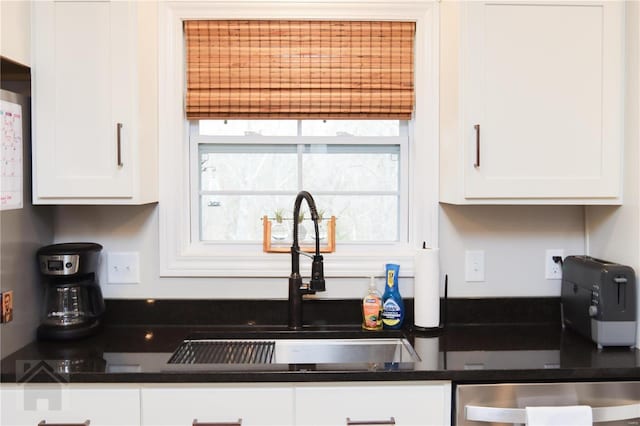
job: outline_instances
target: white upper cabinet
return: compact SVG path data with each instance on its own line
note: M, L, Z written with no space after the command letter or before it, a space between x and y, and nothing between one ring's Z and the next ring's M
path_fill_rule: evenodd
M446 1L441 4L440 126L440 201L458 204L621 204L623 98L623 64L624 2L602 1L580 2L486 1L468 2Z
M32 71L33 91L33 204L139 204L157 201L157 108L156 23L154 2L37 1L33 3L32 25L33 51Z
M2 57L27 66L31 66L30 26L31 6L31 2L27 1L2 1L0 5L0 54Z

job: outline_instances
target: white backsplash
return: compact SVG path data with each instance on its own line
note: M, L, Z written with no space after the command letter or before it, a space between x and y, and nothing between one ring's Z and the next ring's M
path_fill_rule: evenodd
M449 297L499 297L560 296L559 280L546 280L544 276L544 253L547 248L563 248L566 254L584 253L584 208L580 206L459 206L443 205L440 209L440 222L441 274L449 274ZM287 297L287 280L278 278L159 278L158 217L157 204L141 206L59 206L56 211L55 242L86 241L97 242L104 246L103 261L108 251L140 253L140 284L106 285L105 260L102 263L100 280L106 298L189 298L196 299L219 298L225 299L237 298L278 299ZM352 279L327 279L327 291L317 296L323 298L358 298L363 296L368 284L368 278ZM484 250L486 259L485 282L464 283L464 250ZM412 297L414 284L411 279L400 280L400 289L403 297Z

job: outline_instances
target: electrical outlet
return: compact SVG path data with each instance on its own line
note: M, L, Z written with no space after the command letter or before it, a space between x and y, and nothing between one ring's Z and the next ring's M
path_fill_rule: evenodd
M139 275L139 252L109 252L107 255L107 282L111 284L136 284L140 282Z
M545 253L545 278L549 280L556 279L562 279L562 262L556 262L552 259L555 257L559 257L564 260L564 249L547 249Z
M483 250L467 250L465 253L465 282L485 282L485 254Z

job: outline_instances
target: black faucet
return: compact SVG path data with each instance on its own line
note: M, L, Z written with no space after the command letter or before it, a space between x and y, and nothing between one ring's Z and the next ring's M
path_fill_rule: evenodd
M294 205L293 216L293 241L291 249L291 255L292 263L291 274L289 278L289 294L288 299L289 303L288 322L289 329L302 329L302 311L303 295L308 294L325 291L325 284L323 268L323 257L320 253L320 242L318 224L319 218L314 200L310 193L306 191L302 191L297 194ZM314 223L315 237L315 255L311 255L301 251L298 244L298 218L301 205L303 198L307 203ZM302 254L312 258L312 272L309 284L303 284L299 269L299 255Z

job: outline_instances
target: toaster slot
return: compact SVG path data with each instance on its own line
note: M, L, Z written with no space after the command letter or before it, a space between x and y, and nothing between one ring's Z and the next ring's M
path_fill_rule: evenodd
M613 280L615 284L616 282L617 288L617 301L618 307L621 307L623 311L626 307L626 290L627 278L621 275L617 275Z

